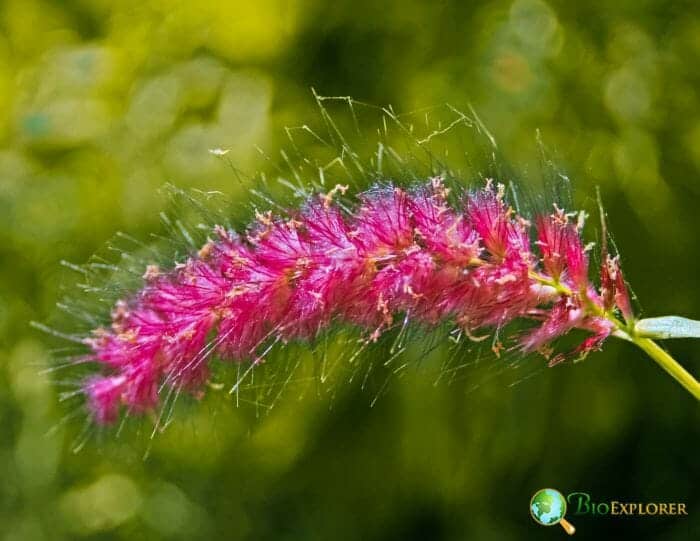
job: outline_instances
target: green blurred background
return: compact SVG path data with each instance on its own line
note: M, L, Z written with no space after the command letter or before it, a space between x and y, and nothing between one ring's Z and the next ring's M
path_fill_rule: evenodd
M104 435L73 455L70 444L82 420L45 435L65 414L49 376L37 374L50 355L48 341L28 324L54 314L63 278L59 260L83 262L119 229L141 238L158 229L159 187L168 180L179 186L221 190L235 198L248 198L247 189L208 148L230 148L229 158L240 168L258 168L256 145L272 153L286 140L283 128L319 118L310 88L407 111L438 104L473 105L499 141L505 157L537 177L536 128L575 183L577 200L589 206L596 185L600 185L628 277L649 316L676 313L700 319L700 230L697 225L700 188L700 10L694 1L543 2L539 0L479 2L340 1L142 2L4 0L0 5L0 537L9 540L76 539L554 539L565 534L558 528L537 527L527 513L530 495L543 486L590 492L597 501L685 501L691 512L685 519L572 517L580 539L613 538L679 540L700 538L699 406L686 392L632 346L612 341L583 363L545 371L512 388L496 377L467 393L464 386L437 385L409 372L374 407L354 388L329 403L313 396L286 402L257 420L227 404L192 409L155 441L148 460L142 460L144 434ZM700 373L700 345L677 341L670 348L695 374Z

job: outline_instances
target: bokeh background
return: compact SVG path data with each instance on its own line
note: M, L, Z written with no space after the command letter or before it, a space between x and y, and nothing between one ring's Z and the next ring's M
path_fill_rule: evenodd
M677 313L700 319L700 181L700 11L696 2L637 0L570 2L532 0L469 2L262 0L258 1L140 2L5 0L0 5L0 535L8 540L77 539L554 539L564 532L535 526L527 512L530 495L543 486L588 492L598 501L684 501L691 511L687 518L571 518L578 528L577 538L700 539L699 410L695 401L642 354L616 341L580 364L544 371L512 388L496 377L465 393L465 386L434 386L417 373L399 380L373 408L356 388L329 403L313 396L285 402L258 420L225 403L216 408L195 408L155 441L147 460L142 460L144 433L90 439L77 455L70 448L82 419L50 431L64 415L51 375L39 374L53 346L28 323L52 316L64 278L59 260L83 262L119 229L141 238L159 228L159 188L166 180L183 187L220 190L235 198L248 198L247 189L209 148L231 149L227 157L241 169L261 167L256 146L272 151L287 141L283 128L319 118L310 87L322 94L344 96L405 111L441 104L473 105L498 140L504 156L536 178L536 129L574 183L576 199L586 205L600 185L628 277L647 314ZM697 375L700 371L700 346L680 340L669 347Z

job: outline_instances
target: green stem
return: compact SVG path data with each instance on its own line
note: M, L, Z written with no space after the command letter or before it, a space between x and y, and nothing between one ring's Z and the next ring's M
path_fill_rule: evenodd
M693 395L696 399L700 400L700 383L687 371L668 353L656 343L650 339L637 336L630 336L630 340L649 355L655 361L669 374Z

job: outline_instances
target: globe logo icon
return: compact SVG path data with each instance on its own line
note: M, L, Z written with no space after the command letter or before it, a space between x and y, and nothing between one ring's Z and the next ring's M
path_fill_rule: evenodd
M555 489L549 488L545 488L537 491L533 496L530 502L530 513L534 520L539 524L545 526L551 526L559 523L569 535L575 534L575 528L564 518L567 508L567 502L563 495Z

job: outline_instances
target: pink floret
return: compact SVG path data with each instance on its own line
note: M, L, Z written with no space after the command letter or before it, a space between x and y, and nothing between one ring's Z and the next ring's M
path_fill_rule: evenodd
M115 376L111 377L93 376L84 383L84 389L87 396L87 401L89 409L95 421L100 424L110 424L116 421L119 415L119 409L122 399L122 395L127 379L125 376Z

